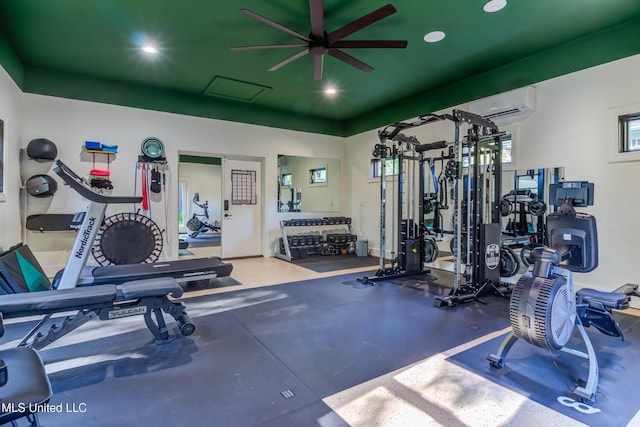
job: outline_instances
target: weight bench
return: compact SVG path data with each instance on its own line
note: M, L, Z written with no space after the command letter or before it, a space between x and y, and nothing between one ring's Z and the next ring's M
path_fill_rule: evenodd
M172 316L178 325L183 336L191 335L196 329L186 312L186 308L181 302L169 300L169 296L179 298L184 293L182 288L173 278L157 278L125 282L120 285L102 285L58 290L0 295L0 312L8 318L12 318L35 315L44 315L43 319L26 335L19 345L39 349L43 348L92 319L108 320L138 315L143 315L146 325L158 344L166 342L173 338L170 334L163 316L163 312ZM54 313L78 310L76 314L65 317L60 325L53 324L45 334L39 331Z

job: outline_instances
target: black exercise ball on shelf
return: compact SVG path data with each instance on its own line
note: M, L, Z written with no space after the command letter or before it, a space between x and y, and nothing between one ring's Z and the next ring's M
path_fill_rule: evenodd
M45 138L37 138L32 140L28 143L26 151L27 155L30 159L35 160L39 162L47 162L54 161L57 157L57 148L55 144L51 141Z
M57 183L55 179L45 174L46 175L35 175L31 177L26 181L25 186L27 193L33 196L38 197L45 197L52 196L57 190Z

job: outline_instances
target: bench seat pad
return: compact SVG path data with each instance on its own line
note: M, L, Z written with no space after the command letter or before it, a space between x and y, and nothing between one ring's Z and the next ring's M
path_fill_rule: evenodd
M25 412L0 412L0 423L5 423L31 413L32 405L41 405L49 401L52 395L52 389L41 358L34 349L23 347L19 347L0 351L0 358L5 361L8 368L8 382L1 390L2 404L17 404L25 404Z
M122 283L119 287L122 295L124 299L129 299L154 296L163 296L170 295L173 297L178 298L182 296L183 292L182 288L173 277L162 277L160 278L156 278L130 281ZM90 288L96 286L88 286Z
M629 297L623 293L601 291L589 288L583 288L576 292L576 294L584 303L597 302L608 308L617 309L626 309L629 305Z
M26 293L9 294L0 296L0 312L6 314L17 312L34 311L34 314L39 311L46 310L55 310L78 309L88 307L97 304L108 303L116 299L117 289L115 285L100 285L96 286Z

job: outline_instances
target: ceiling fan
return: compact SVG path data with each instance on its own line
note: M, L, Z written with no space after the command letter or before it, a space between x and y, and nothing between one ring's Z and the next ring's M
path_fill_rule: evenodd
M372 72L373 68L341 50L345 48L404 48L408 45L406 40L341 40L344 38L396 12L395 6L388 4L330 33L325 32L324 21L324 7L323 0L309 0L310 8L311 31L309 35L305 36L247 9L241 9L241 13L295 37L305 43L260 45L232 47L233 50L270 49L304 47L304 49L281 62L268 69L268 71L274 71L307 54L313 54L313 74L314 80L322 80L324 54L328 54L348 64L365 72Z

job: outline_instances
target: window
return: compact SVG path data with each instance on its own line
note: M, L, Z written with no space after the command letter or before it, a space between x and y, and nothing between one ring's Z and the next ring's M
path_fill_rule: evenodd
M506 135L502 137L502 165L508 165L512 163L512 135ZM468 167L473 164L473 159L466 155L467 151L466 147L463 151L463 156L462 163L464 168ZM488 163L490 154L486 153L487 154L481 154L481 165L484 165Z
M312 169L308 172L310 172L310 176L309 181L310 184L314 184L327 183L327 176L326 171L327 173L326 166L321 168Z
M510 135L506 135L502 140L502 164L504 165L508 165L512 163L512 136Z
M640 112L618 116L618 122L619 134L618 141L619 145L618 150L619 153L634 152L640 152Z
M283 173L281 179L281 186L287 186L287 187L292 185L292 174L290 173Z
M179 181L178 194L178 224L179 228L184 228L186 225L186 216L188 215L187 210L187 182L183 180Z
M257 185L256 170L231 170L231 205L257 205Z
M385 175L390 176L397 175L399 171L398 163L399 159L397 158L386 158L385 161ZM381 159L371 159L371 165L370 174L371 178L380 178L381 174Z

